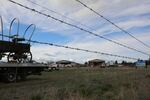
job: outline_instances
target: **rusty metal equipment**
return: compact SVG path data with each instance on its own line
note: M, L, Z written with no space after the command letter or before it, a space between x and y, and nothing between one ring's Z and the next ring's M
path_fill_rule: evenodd
M22 37L19 37L19 20L16 18L13 19L10 25L9 34L9 36L7 40L5 39L4 41L3 30L3 21L1 16L0 15L1 25L2 39L0 41L0 61L3 57L7 56L7 61L10 62L15 62L19 63L30 62L32 61L32 54L30 50L31 44L30 46L30 41L32 37L35 30L35 25L33 24L30 25L25 31ZM17 33L15 35L11 35L12 27L13 23L17 20L18 24L17 22ZM25 39L25 36L27 32L33 25L33 31L30 36L28 40Z

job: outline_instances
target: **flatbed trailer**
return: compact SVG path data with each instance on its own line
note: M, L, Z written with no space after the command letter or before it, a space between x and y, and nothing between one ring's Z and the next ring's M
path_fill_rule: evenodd
M41 75L41 72L45 70L44 69L48 68L48 66L43 64L37 63L0 63L0 76L1 80L2 80L6 82L14 82L20 80L25 80L27 76L32 75Z

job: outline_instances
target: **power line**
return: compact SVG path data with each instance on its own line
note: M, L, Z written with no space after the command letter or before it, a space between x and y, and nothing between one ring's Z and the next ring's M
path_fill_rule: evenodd
M107 38L92 32L88 30L84 29L80 27L69 23L54 17L48 14L43 13L37 10L26 6L11 0L7 0L10 2L17 5L29 10L30 10L39 14L45 16L54 20L65 24L73 27L85 32L87 32L87 33L95 36L106 40L108 41L116 44L129 49L143 54L146 55L150 56L150 54L147 53L136 49L125 45L120 43Z
M41 44L52 46L63 48L70 49L78 51L82 51L92 53L104 55L109 56L117 57L126 59L139 60L136 58L130 57L118 55L109 53L105 53L97 51L90 50L73 47L69 46L64 45L66 46L62 45L60 45L52 43L37 41L28 39L24 39L27 41L32 43ZM9 38L13 38L11 36L0 34L0 36L3 36Z
M89 29L94 30L94 29L80 22L66 16L60 13L50 9L46 7L34 2L30 0L25 0L31 3L44 9L50 12L54 13L63 17L75 23L77 23Z
M0 15L1 27L2 39L3 41L3 20L1 16Z
M125 33L129 35L129 36L133 38L145 46L149 48L150 48L150 46L139 39L137 38L133 35L127 31L117 25L113 22L109 20L109 19L105 17L96 11L94 10L90 7L85 4L79 0L74 0L76 1L83 5L83 6L87 8L96 14L100 17L102 18L113 25L114 26L116 27Z

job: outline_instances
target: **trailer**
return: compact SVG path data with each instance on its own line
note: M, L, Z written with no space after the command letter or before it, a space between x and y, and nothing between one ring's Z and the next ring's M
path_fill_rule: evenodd
M19 80L23 80L26 79L27 76L32 75L41 75L41 72L44 71L45 68L48 68L47 65L42 64L33 62L32 58L32 54L30 50L31 44L30 46L30 41L35 30L35 25L33 24L29 25L25 31L23 35L24 36L19 36L19 20L18 20L15 17L12 21L10 25L9 34L7 36L3 34L3 23L2 18L0 15L1 27L1 33L2 31L1 37L2 37L0 41L0 60L4 59L2 58L7 58L7 61L5 62L1 62L0 65L0 78L6 82L15 82ZM15 20L17 20L18 21L17 33L13 35L11 34L12 26ZM26 40L25 36L27 32L33 25L33 30L28 40L27 38ZM5 36L5 40L4 38Z
M41 75L41 72L48 68L48 66L43 64L37 63L8 63L2 62L4 63L0 63L0 78L5 82L13 82L23 80L25 80L27 76L32 75Z

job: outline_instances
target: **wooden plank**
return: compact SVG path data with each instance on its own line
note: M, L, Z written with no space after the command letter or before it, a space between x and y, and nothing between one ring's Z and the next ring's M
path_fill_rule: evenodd
M38 63L0 63L0 68L7 67L48 67L48 65L46 65Z

